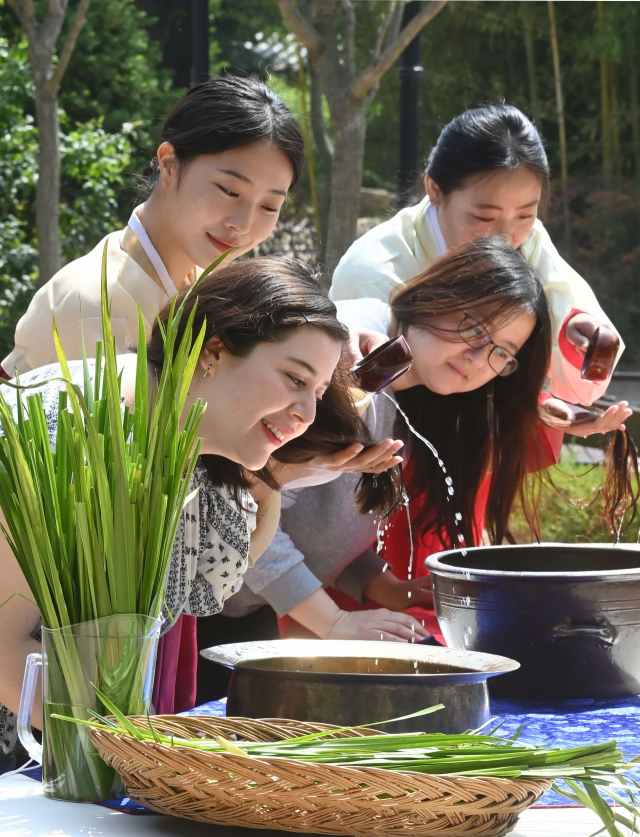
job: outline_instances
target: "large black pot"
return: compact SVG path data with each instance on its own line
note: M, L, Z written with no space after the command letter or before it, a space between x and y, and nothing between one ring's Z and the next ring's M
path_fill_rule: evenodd
M450 647L490 653L518 660L522 668L497 679L491 684L491 695L524 698L605 698L640 694L640 551L622 546L547 544L488 547L443 552L426 559L432 574L435 608L445 639Z

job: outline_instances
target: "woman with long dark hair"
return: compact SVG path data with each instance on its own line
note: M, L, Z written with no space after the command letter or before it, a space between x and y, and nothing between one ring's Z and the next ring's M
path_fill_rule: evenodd
M281 617L287 615L305 629L321 637L379 639L405 641L423 637L422 619L433 633L438 631L433 611L409 610L419 621L389 626L387 613L430 603L429 582L424 576L422 557L441 548L478 545L484 533L492 544L509 538L509 515L518 495L527 509L532 532L536 532L535 513L526 490L526 473L535 463L539 414L538 396L546 378L551 355L552 329L547 300L535 271L521 253L500 238L480 239L449 253L393 295L390 305L368 298L337 303L339 319L350 328L370 328L392 336L403 334L415 359L411 370L374 398L362 417L370 429L385 435L392 432L405 441L403 473L409 507L400 506L389 519L361 513L353 493L358 481L348 474L329 484L284 493L280 531L255 568L250 569L240 595L230 600L224 612L235 616L268 601ZM636 503L630 484L638 469L632 449L617 466L617 485L607 509L610 519ZM385 547L401 555L404 579L384 566L390 556L377 554L378 533ZM438 458L410 430L406 422L436 447ZM407 513L412 520L413 540L405 538ZM368 602L388 610L355 610ZM323 588L334 587L331 598Z
M604 394L610 379L597 382L582 379L581 370L589 339L601 324L615 330L588 284L562 259L537 215L549 199L549 166L542 140L534 125L518 108L500 103L465 111L444 127L432 151L424 173L425 198L415 206L408 207L356 240L335 270L330 296L335 300L375 297L386 302L394 291L418 275L449 251L479 237L499 235L521 252L538 273L549 304L552 327L552 350L547 391L554 397L544 408L571 421L577 415L571 404L590 405ZM626 402L619 402L591 421L576 424L570 431L578 436L619 429L631 413ZM558 455L562 433L549 436ZM625 346L621 340L616 362ZM554 460L549 450L548 465Z

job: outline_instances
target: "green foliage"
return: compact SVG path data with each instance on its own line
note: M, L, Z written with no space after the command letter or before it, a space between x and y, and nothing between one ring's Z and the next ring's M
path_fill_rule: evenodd
M94 721L80 721L81 725L113 735L124 736L170 748L175 746L202 753L215 753L219 758L227 752L235 756L229 767L234 771L238 758L291 759L301 773L306 763L349 766L355 769L372 768L379 770L419 772L430 775L546 778L556 780L553 789L575 802L586 806L598 815L612 837L624 837L618 823L636 834L640 833L634 807L638 802L638 786L632 775L636 760L627 761L614 740L568 749L538 747L524 742L516 735L508 739L495 736L497 728L485 734L475 731L454 735L421 733L349 735L353 730L342 728L274 741L232 741L220 735L214 738L181 738L166 734L147 717L148 728L141 725L140 719L130 719L102 694L95 690L114 718L103 718L93 711ZM603 792L614 799L623 810L609 808L602 796ZM444 708L441 704L404 717L414 717ZM79 723L76 718L55 714L53 718L64 722ZM557 779L566 779L570 792L557 784Z
M33 98L33 85L24 59L18 49L9 46L5 40L0 40L0 153L0 171L0 347L3 358L13 345L12 327L15 323L14 311L24 311L34 288L34 281L37 275L37 252L33 235L37 150L37 142L33 116L24 113L23 104Z
M179 345L176 338L185 303L176 311L174 302L165 329L165 358L156 391L149 393L144 323L140 314L134 410L121 407L121 385L108 311L105 244L102 272L103 343L95 346L95 381L91 381L86 358L83 389L73 382L54 326L54 335L65 389L61 391L54 448L51 443L41 394L23 396L19 381L14 385L19 391L17 416L0 393L0 504L6 520L6 536L40 611L44 627L55 629L116 614L159 616L163 601L164 582L177 527L187 496L200 445L196 434L206 406L199 400L191 407L181 430L180 425L186 396L205 334L193 335L193 310Z
M24 311L36 287L37 277L37 245L35 233L35 202L38 158L37 129L33 116L33 84L27 62L24 44L12 45L0 38L0 123L4 127L0 136L0 307L0 353L3 358L13 347L13 335L17 321ZM82 124L73 123L64 111L60 111L61 134L61 210L60 223L63 258L67 261L77 258L89 250L111 229L119 225L118 194L124 181L123 173L129 163L131 146L130 127L124 124L117 133L107 133L98 119Z
M147 36L148 17L136 8L134 0L102 0L91 4L86 25L82 29L59 93L59 112L61 128L61 207L60 226L63 260L67 262L88 252L106 233L125 224L137 178L156 145L162 120L182 91L171 91L171 72L157 69L162 54L159 45ZM11 350L16 323L28 305L37 285L37 243L35 233L35 199L38 153L33 84L27 60L25 38L14 14L0 1L0 160L0 360Z
M89 8L87 23L81 31L61 88L60 104L73 122L86 123L99 118L103 119L103 128L109 133L118 133L124 123L131 123L135 128L136 141L148 150L156 144L162 120L180 93L171 94L171 73L157 68L161 55L160 45L149 39L145 28L149 23L147 16L137 9L133 0L94 0Z
M613 542L614 537L603 523L604 501L600 490L604 480L603 467L577 464L572 455L563 452L559 465L550 469L548 475L550 482L545 483L542 488L539 509L541 536L542 541L575 543L584 542ZM528 528L521 512L516 510L510 521L513 533L519 543L531 540ZM633 543L637 542L640 520L636 520L621 538L622 542Z

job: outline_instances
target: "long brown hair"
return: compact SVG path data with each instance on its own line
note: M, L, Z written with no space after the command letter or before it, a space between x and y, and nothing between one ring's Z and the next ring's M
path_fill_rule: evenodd
M538 396L544 384L551 357L551 322L547 303L536 273L524 257L501 238L478 239L446 255L392 297L392 311L405 332L412 324L438 332L438 317L465 309L482 321L487 328L523 312L534 314L537 319L532 333L518 353L519 368L509 377L497 377L473 391L440 396L421 385L395 394L414 427L434 444L452 479L454 494L449 497L441 470L425 446L410 439L401 418L395 431L410 447L414 473L408 485L409 496L425 496L415 523L422 534L435 527L444 545L454 545L462 534L467 545L477 544L479 533L474 531L474 514L482 480L490 473L490 484L484 524L493 543L500 543L508 534L508 520L513 502L525 483L526 451L535 450L538 419Z
M474 517L482 480L488 476L489 486L483 526L493 544L512 539L508 521L515 499L519 500L532 533L539 538L537 512L541 475L527 481L527 473L544 467L539 439L541 416L547 424L563 429L568 422L555 422L545 413L539 413L538 398L546 379L551 357L551 324L547 300L535 271L520 252L499 237L478 239L446 255L394 295L390 306L403 329L415 324L438 333L437 317L454 312L485 312L481 318L487 328L525 312L537 317L532 333L518 353L519 368L507 377L497 377L472 392L438 395L421 385L395 394L414 427L434 444L452 479L454 492L450 498L440 469L425 446L409 437L405 422L399 417L395 433L408 443L415 468L408 486L410 496L421 496L424 501L416 516L416 526L423 535L434 527L445 546L457 545L460 534L467 545L476 544L483 533L475 530ZM634 511L637 499L637 462L634 444L625 433L614 434L605 463L605 520L612 530L617 530L616 522L631 507Z
M181 328L195 308L193 334L197 335L205 324L205 342L216 334L227 351L236 356L245 357L262 342L284 340L299 328L320 328L345 348L350 333L337 319L335 306L322 288L318 272L300 260L275 256L235 261L204 278L186 302ZM317 404L315 420L305 433L277 450L272 458L284 463L306 462L319 454L333 452L355 442L371 445L371 436L349 397L343 360L334 372L330 386ZM201 458L214 485L224 485L235 491L248 488L258 479L277 490L277 468L271 462L259 472L249 472L240 465L222 456L206 455ZM373 475L363 475L357 497L361 510L387 511L397 500L400 489L398 472L381 475L374 482ZM164 357L163 325L167 322L168 305L160 314L153 328L147 350L149 361L161 367ZM180 305L189 289L177 296L176 304ZM175 344L180 345L182 334L181 329Z

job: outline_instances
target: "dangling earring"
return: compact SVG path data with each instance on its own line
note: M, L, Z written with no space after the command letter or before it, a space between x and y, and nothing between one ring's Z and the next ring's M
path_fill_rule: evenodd
M212 367L212 364L209 364L206 371L203 376L203 378L206 378L208 376L209 372Z

